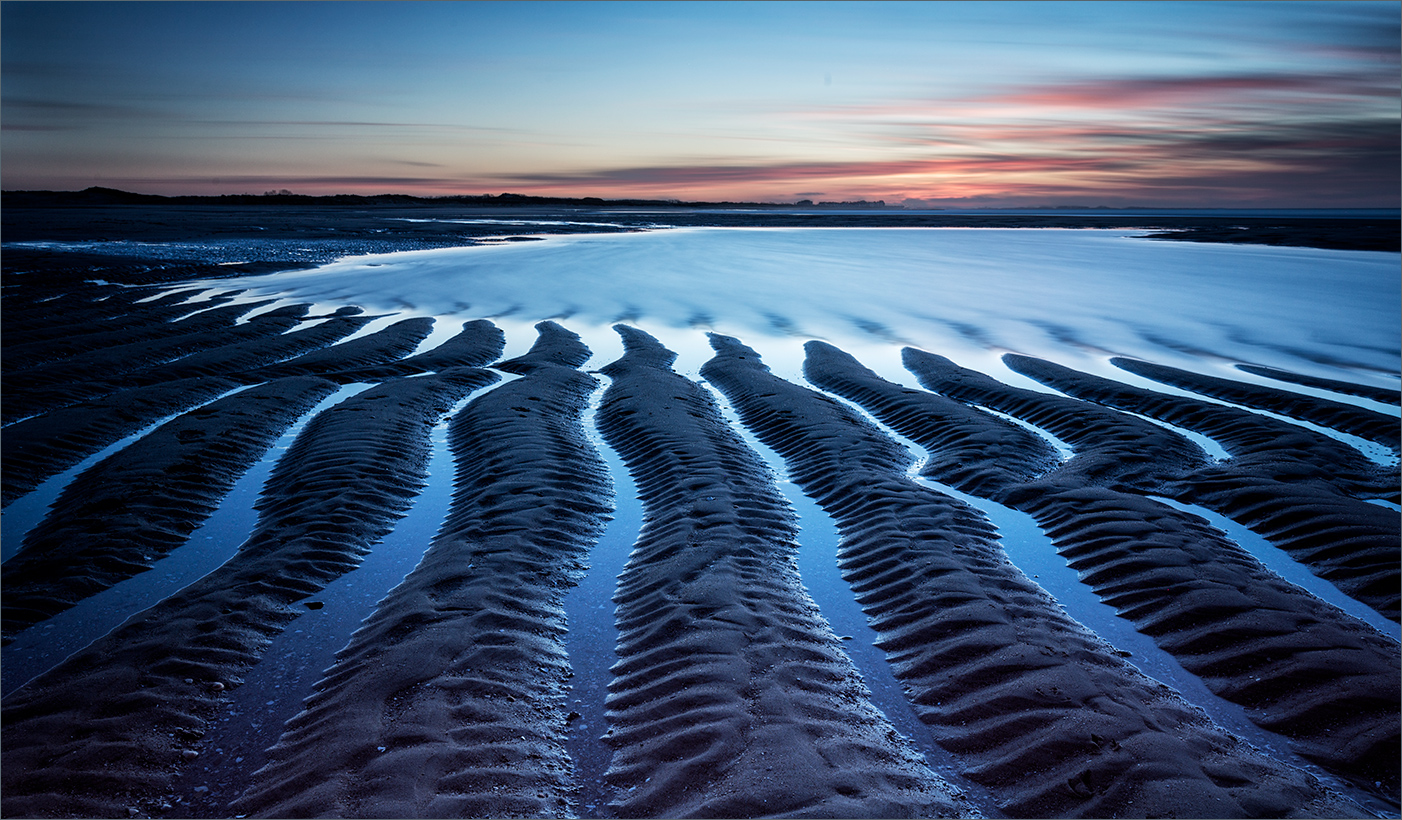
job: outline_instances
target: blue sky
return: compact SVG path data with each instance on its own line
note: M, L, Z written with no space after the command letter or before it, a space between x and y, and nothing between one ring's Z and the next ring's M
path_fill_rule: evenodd
M302 193L524 194L778 201L868 199L973 205L1061 204L1318 207L1396 207L1399 187L1399 40L1402 6L1394 2L898 2L894 3L312 2L6 2L0 3L0 175L5 189L79 189L95 184L151 193L243 193L285 188Z

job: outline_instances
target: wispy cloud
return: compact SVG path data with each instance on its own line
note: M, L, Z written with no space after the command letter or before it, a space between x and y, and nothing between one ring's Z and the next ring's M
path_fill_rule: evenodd
M828 5L787 4L753 19L746 4L719 4L705 13L746 19L742 40L697 24L683 5L663 51L653 31L613 4L580 5L575 16L540 18L529 4L490 6L505 26L477 26L480 4L429 4L406 18L375 3L333 16L318 3L296 8L297 31L266 24L291 7L278 4L191 4L190 18L170 23L143 4L102 5L106 26L47 4L6 5L5 180L130 179L143 190L288 188L322 191L365 189L427 193L486 192L761 200L914 198L1103 201L1107 204L1278 202L1368 204L1398 203L1398 10L1395 3L1111 4L1091 15L1084 8L1031 3L1012 21L998 4L900 4L828 15ZM573 51L585 19L609 35L605 51ZM455 32L491 30L470 50ZM316 19L358 39L323 37ZM225 22L211 28L195 8Z
M1396 91L1395 75L1355 72L1346 74L1232 74L1107 79L1043 85L985 98L990 103L1121 110L1170 105L1218 105L1261 94L1307 96L1395 98Z
M1122 201L1186 200L1255 202L1273 196L1299 203L1347 200L1349 190L1376 205L1396 203L1402 174L1397 149L1402 132L1396 112L1399 82L1395 72L1369 70L1326 73L1297 72L1192 74L1069 80L995 89L954 99L895 101L879 105L816 108L783 115L790 123L848 131L854 144L883 145L904 158L850 166L774 164L757 173L768 181L792 172L797 179L859 178L865 175L870 183L899 181L911 185L917 197L1034 196L1104 197ZM633 170L665 178L658 168Z
M681 191L739 186L751 192L803 189L813 182L840 197L867 195L889 198L1050 197L1098 198L1123 204L1256 203L1280 198L1286 190L1297 205L1314 201L1341 204L1354 195L1381 203L1394 196L1400 172L1397 145L1402 132L1397 122L1379 118L1301 122L1214 121L1199 128L1124 124L1115 126L1062 121L1043 124L968 124L959 140L933 139L922 156L870 161L711 163L621 167L573 172L493 175L487 183L524 192L584 193L605 190L657 195ZM908 138L901 146L918 154L922 141Z

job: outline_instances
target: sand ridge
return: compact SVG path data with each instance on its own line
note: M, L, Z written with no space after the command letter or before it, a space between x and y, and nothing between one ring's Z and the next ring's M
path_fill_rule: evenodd
M301 323L316 322L313 326L294 330L276 336L251 339L184 356L172 362L132 374L131 381L140 384L203 376L231 376L245 383L256 384L266 380L256 374L259 368L295 358L335 343L359 330L378 317L364 315L359 307L340 308L329 317L306 315L300 317Z
M248 371L330 345L364 326L374 318L361 315L360 308L344 307L328 317L305 316L307 305L290 305L272 312L275 318L293 316L305 322L326 319L313 327L270 335L260 334L180 357L175 360L130 372L118 379L80 381L49 393L49 405L63 405L9 426L2 445L6 468L0 482L0 505L6 505L42 482L126 435L171 414L182 412L241 385L262 383L266 380ZM82 348L95 354L104 350L105 333L78 335Z
M309 352L295 358L253 370L247 375L252 378L270 379L296 375L318 375L344 383L361 380L357 376L343 372L389 364L410 355L432 330L433 319L425 317L415 317L397 322L377 332Z
M3 629L6 643L21 630L150 567L152 563L183 544L193 532L215 509L240 475L256 462L285 429L336 389L333 383L319 378L295 377L257 386L213 402L170 421L76 477L53 504L49 516L28 534L20 551L3 565Z
M1115 356L1109 360L1118 367L1153 380L1244 406L1268 410L1351 434L1398 451L1397 418L1346 403L1263 386L1195 373L1168 366Z
M8 425L0 442L5 467L0 476L0 500L5 506L49 479L123 438L170 416L209 402L242 386L232 378L193 378L114 392L104 397L64 407Z
M198 754L198 740L226 688L237 684L240 671L256 662L270 635L284 629L299 613L291 606L357 565L360 556L382 537L418 491L426 464L428 430L460 397L496 378L483 370L457 369L434 376L398 380L367 390L319 414L304 429L276 467L258 504L259 524L236 556L212 573L142 613L5 698L0 713L6 728L3 764L4 798L0 808L6 816L63 815L113 817L139 805L155 812L187 752Z
M1402 592L1402 569L1398 565L1399 521L1396 513L1361 500L1372 496L1396 501L1399 489L1398 471L1381 468L1350 447L1318 432L1234 407L1146 390L1088 375L1042 360L1008 354L1004 359L1010 367L1067 395L1142 414L1210 436L1227 450L1230 460L1189 471L1167 486L1177 500L1198 504L1228 516L1258 532L1321 577L1395 621L1399 620L1399 596ZM1184 376L1176 381L1193 383Z
M905 479L909 455L857 413L829 397L771 375L754 352L734 338L711 335L716 355L701 372L730 398L745 424L784 457L797 483L836 518L842 537L839 561L921 719L939 744L967 760L967 776L987 786L1010 816L1273 816L1300 808L1321 817L1345 810L1313 779L1269 759L1229 735L1163 685L1145 677L1072 619L1005 557L987 520L977 509ZM828 368L861 367L833 348L812 342Z
M25 282L5 294L9 314L0 335L8 351L11 346L17 350L17 370L68 357L98 347L122 345L171 335L173 324L214 307L228 304L244 292L239 289L223 289L212 293L205 287L164 288L114 283L92 277L114 275L119 282L122 277L109 263L86 270L80 278L62 285L65 276L44 269L44 276L54 275L55 283L35 286ZM64 317L64 321L54 322L55 315Z
M1402 404L1402 395L1396 390L1390 390L1356 383L1299 374L1277 368L1246 364L1237 364L1236 367L1244 372L1277 380L1306 386L1320 388L1344 395L1352 395L1395 406Z
M6 371L21 371L68 358L88 350L111 348L186 332L204 324L211 329L226 326L218 314L195 321L190 315L230 302L240 292L235 290L212 295L196 289L170 291L158 296L159 290L91 284L87 287L48 298L38 304L27 304L22 295L18 297L19 305L9 305L17 315L7 318L4 334ZM30 311L35 311L47 321L29 321ZM52 315L65 316L65 322L53 322ZM135 306L133 301L143 297L151 299ZM15 297L6 294L7 303Z
M486 319L464 322L461 332L428 351L381 364L349 368L336 374L337 380L373 381L437 371L452 367L479 367L488 365L499 355L504 345L505 337L501 330Z
M599 430L629 466L644 505L644 526L617 586L618 659L607 703L610 730L605 740L616 750L606 779L617 791L610 805L618 816L804 816L859 817L968 816L971 808L904 743L897 742L887 720L870 705L868 691L797 578L794 516L759 457L725 424L707 390L669 368L676 355L639 329L618 325L626 355L601 370L612 380L597 415Z
M927 388L964 401L1001 410L1042 426L1077 447L1076 455L1062 467L1031 483L1010 486L989 497L1032 515L1086 584L1221 696L1245 706L1254 723L1292 738L1300 754L1384 797L1395 792L1398 756L1398 646L1366 625L1280 579L1202 519L1142 496L1135 489L1157 493L1183 469L1202 466L1206 457L1184 438L1138 419L1111 426L1087 421L1114 411L1068 398L1010 387L933 354L907 348L905 364ZM873 414L919 443L923 437L918 415L897 416L872 405ZM971 432L1014 425L985 412ZM1156 461L1149 447L1166 442L1167 457ZM923 410L939 417L946 405L932 401Z
M270 753L270 760L231 810L262 816L332 815L346 817L571 816L572 765L562 743L567 722L562 688L571 671L562 645L566 624L560 602L611 509L605 465L583 435L580 416L598 382L576 369L590 355L577 336L548 321L539 325L540 338L528 354L496 366L522 375L472 400L450 423L450 443L458 464L453 503L447 519L417 568L385 597L343 650ZM485 321L469 327L473 334L500 338L500 331Z
M126 374L169 362L198 351L217 348L233 342L281 334L296 325L306 306L293 305L262 314L241 325L235 320L252 310L272 304L271 300L259 303L241 303L212 308L188 319L166 325L166 333L156 338L113 346L97 345L62 360L4 374L3 389L12 396L5 403L6 423L79 401L101 397L119 389Z

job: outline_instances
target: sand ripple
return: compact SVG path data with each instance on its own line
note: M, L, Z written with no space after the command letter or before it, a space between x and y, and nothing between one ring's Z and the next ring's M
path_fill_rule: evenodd
M611 510L608 474L581 421L602 380L581 370L591 353L577 334L545 321L530 352L485 370L505 349L502 330L479 319L433 350L414 354L434 320L419 315L369 316L353 305L312 317L309 305L235 301L239 293L104 285L86 266L6 285L2 504L8 504L108 447L115 451L73 479L4 569L4 640L142 571L179 548L272 442L340 384L367 386L310 419L270 471L253 531L230 560L4 697L0 814L8 816L174 816L175 785L243 677L316 592L357 567L424 487L432 428L455 407L448 439L456 463L451 510L416 568L383 598L324 673L229 813L282 816L573 816L581 790L565 742L570 721L563 593L576 582ZM1307 758L1395 807L1399 755L1397 641L1280 579L1218 529L1156 497L1212 510L1254 529L1325 580L1396 621L1399 607L1398 515L1368 501L1398 501L1397 474L1327 433L1336 431L1397 448L1397 419L1348 404L1121 359L1120 368L1215 401L1138 388L1024 355L1004 363L1058 393L1018 389L931 353L907 348L904 361L926 390L888 383L832 344L808 342L805 376L826 394L775 376L740 339L712 335L715 355L701 371L840 528L839 565L918 717L958 770L1010 816L1356 816L1360 808L1290 762L1274 760L1224 730L1172 689L1147 678L1009 562L986 515L910 472L911 456L880 424L929 449L922 476L1033 516L1087 587L1218 693ZM895 732L802 584L795 559L800 532L772 473L719 411L711 389L674 371L675 354L643 331L619 325L626 354L600 371L609 380L596 421L637 484L645 519L614 596L619 637L607 702L607 809L618 816L973 816L977 809ZM1396 404L1388 391L1242 365L1256 375ZM1184 431L1213 438L1229 455L1213 460ZM1063 461L1037 428L1069 444L1074 454ZM353 337L380 318L396 323Z
M964 503L911 482L903 475L909 457L888 437L842 403L771 375L753 351L731 338L712 337L717 354L701 371L733 401L745 423L785 458L797 482L836 518L842 537L839 561L923 721L930 726L937 742L968 760L968 775L987 786L1010 816L1270 816L1315 801L1315 811L1328 811L1328 800L1316 784L1241 744L1163 686L1146 678L1064 613L1051 598L1007 561L985 516ZM809 377L831 384L861 380L873 389L880 380L843 353L820 343L810 343Z
M259 525L235 557L215 571L136 617L5 698L0 716L5 725L3 813L8 816L56 815L114 817L131 807L158 802L217 707L221 690L237 684L240 672L257 661L267 641L297 615L292 605L356 566L361 556L386 533L420 488L427 457L429 429L457 399L493 378L481 370L458 370L437 376L397 380L361 393L313 418L276 467L259 502Z
M177 417L79 475L65 488L46 519L26 537L22 550L3 565L3 623L6 642L17 632L72 605L77 601L149 568L151 563L183 544L192 532L217 508L220 500L236 481L290 425L334 390L336 385L326 380L302 377L279 380L229 396Z
M1126 417L1111 425L1112 410L1072 399L1007 386L935 355L907 349L905 362L925 386L951 397L1001 410L1043 427L1078 448L1074 459L1039 481L1007 488L997 499L1033 516L1088 585L1221 696L1242 704L1256 723L1293 739L1300 753L1369 788L1380 783L1381 794L1393 794L1398 779L1398 646L1369 627L1276 576L1204 520L1136 494L1162 491L1183 474L1206 466L1205 456L1184 438L1149 423ZM1007 424L989 415L981 426ZM914 424L905 433L919 441Z
M475 399L451 421L450 440L458 465L455 497L447 520L417 568L385 597L339 655L300 714L292 720L235 810L262 816L334 815L347 817L570 816L571 762L562 744L566 725L563 689L570 672L564 647L563 591L571 585L608 512L608 478L602 461L583 435L579 416L598 383L576 369L589 355L577 336L552 323L540 324L540 339L528 354L498 366L523 375ZM496 331L487 322L473 330Z
M1136 388L1033 358L1008 355L1008 366L1071 396L1146 415L1204 434L1219 442L1232 457L1225 463L1205 466L1186 472L1164 487L1181 501L1203 505L1251 528L1345 592L1397 622L1402 581L1398 565L1399 519L1394 512L1360 500L1369 496L1396 499L1399 484L1396 470L1384 470L1341 442L1311 430L1237 408ZM1192 380L1180 375L1177 382L1192 384Z
M607 779L619 792L611 804L619 816L797 816L886 817L966 815L968 811L906 745L896 743L888 722L870 704L869 693L798 580L793 515L762 462L721 419L713 399L703 388L669 369L675 355L641 331L619 325L627 354L602 370L613 380L600 408L599 429L628 464L644 504L645 524L618 584L619 658L608 701L609 743L616 749Z
M1358 436L1397 451L1399 444L1396 418L1349 404L1262 386L1194 373L1176 368L1126 358L1111 358L1112 363L1128 371L1154 380L1241 405L1268 410ZM1392 402L1396 404L1396 394L1387 394Z

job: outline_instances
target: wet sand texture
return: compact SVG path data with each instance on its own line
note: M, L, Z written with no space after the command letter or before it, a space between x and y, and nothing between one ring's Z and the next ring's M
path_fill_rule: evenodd
M218 707L224 687L237 685L241 671L256 662L271 637L286 627L298 613L292 605L348 571L386 533L421 488L427 463L429 430L455 402L496 377L482 370L460 369L429 377L397 380L365 391L315 416L277 464L258 503L259 524L236 556L212 573L142 613L5 698L0 718L5 727L3 767L4 797L0 810L5 816L125 816L130 807L153 813Z
M553 323L541 323L539 340L528 354L497 366L522 375L473 399L450 423L450 442L457 464L454 499L448 518L418 567L390 592L352 638L269 754L270 760L230 811L256 816L435 817L571 816L572 763L565 749L565 684L571 674L563 643L566 625L560 599L582 570L582 563L611 509L607 470L581 428L581 415L598 382L576 369L590 355L577 336ZM496 330L483 321L473 331Z
M1149 379L1241 405L1270 411L1354 435L1395 449L1399 447L1397 419L1380 413L1344 403L1274 388L1209 376L1162 365L1117 356L1109 361L1118 367ZM1394 393L1390 401L1397 402Z
M210 295L198 287L170 292L139 304L137 300L154 297L150 289L87 282L66 292L55 293L50 287L15 287L6 293L6 320L0 336L4 343L7 370L24 370L91 350L98 350L180 334L193 325L177 325L191 314L228 303L240 292L236 290ZM52 321L56 315L64 321Z
M116 441L170 415L180 413L242 385L262 383L263 379L247 374L247 370L330 345L372 320L358 315L360 308L342 308L329 317L303 317L302 321L326 319L310 328L232 343L179 358L172 362L130 373L110 381L95 381L61 388L66 400L76 399L78 394L101 397L66 405L8 426L2 445L6 470L0 478L0 505L6 505L39 484Z
M270 379L301 375L314 375L332 379L341 383L349 383L361 379L346 372L390 363L412 354L417 345L425 339L432 330L433 320L426 317L417 317L399 321L381 331L307 353L294 359L254 370L248 374L251 378Z
M258 383L264 380L250 371L300 356L335 343L359 330L377 317L361 315L361 308L347 307L338 310L329 316L302 316L301 322L317 322L310 327L275 336L231 344L183 357L167 364L134 373L130 378L134 383L157 383L169 380L202 376L230 376L246 383Z
M4 505L101 449L166 416L183 411L243 384L259 384L262 379L248 376L243 371L330 345L369 322L371 318L359 317L360 308L342 308L322 323L299 331L233 342L115 378L62 388L65 398L77 398L77 392L92 398L35 416L6 429L2 446L6 470L0 480L0 505ZM294 306L296 314L306 313L305 306ZM118 349L108 351L107 356L119 355Z
M1369 497L1397 500L1399 485L1397 470L1382 468L1335 439L1309 429L1238 408L1137 388L1029 357L1009 355L1003 358L1010 368L1075 397L1146 416L1206 435L1219 442L1232 458L1195 469L1166 484L1166 493L1181 501L1201 505L1246 525L1350 596L1364 602L1395 622L1399 617L1399 596L1402 586L1397 550L1402 540L1397 513L1362 500Z
M55 501L48 516L27 536L20 551L2 566L4 642L30 626L72 606L76 602L148 569L152 563L186 542L191 533L216 510L221 499L287 428L336 388L327 380L303 377L281 380L245 390L181 415L78 475Z
M505 343L500 330L484 320L465 323L463 331L435 349L397 361L395 357L409 354L428 332L428 318L401 322L381 332L340 344L333 344L377 317L359 315L360 308L344 307L329 316L302 316L300 322L323 320L309 328L271 335L256 330L250 339L226 332L208 334L225 343L158 365L128 372L113 360L110 372L102 369L102 346L93 347L86 356L96 362L90 369L110 375L31 392L37 400L7 394L5 408L24 406L17 418L39 413L8 428L2 444L6 468L0 479L0 505L6 505L46 480L123 437L239 386L299 375L319 375L339 383L377 381L452 367L481 366L495 359ZM276 321L279 327L287 317L305 313L305 304L271 311L248 323ZM122 355L122 347L107 350L109 360ZM54 362L56 372L64 362Z
M214 400L241 385L230 379L208 378L185 380L121 391L103 398L55 410L8 426L0 438L0 457L5 465L0 477L0 506L6 506L42 483L114 443L166 418Z
M839 562L917 712L939 744L960 757L968 777L986 786L1009 816L1071 817L1146 816L1277 816L1297 811L1320 816L1351 812L1309 776L1273 761L1222 730L1171 690L1143 676L1101 640L1070 619L1045 592L1012 566L997 544L995 530L977 509L906 479L906 451L854 411L831 398L772 376L752 349L729 337L711 336L717 354L701 373L728 396L746 425L784 457L796 482L836 519L841 535ZM835 348L814 342L808 371L861 367Z
M1255 365L1237 364L1237 369L1256 375L1290 383L1329 390L1336 393L1361 397L1396 406L1402 403L1402 395L1397 391L1343 381L1303 375L1276 368Z
M237 291L205 297L190 303L184 301L202 294L200 289L174 291L135 306L134 300L152 295L149 289L90 284L34 303L25 297L23 290L5 295L7 306L6 326L3 332L6 371L21 371L93 350L105 349L186 332L196 325L176 325L195 312L222 305L233 299Z
M168 324L160 337L116 346L92 348L64 359L17 371L7 369L3 378L5 423L79 402L108 395L131 385L123 378L129 373L163 364L193 353L255 338L276 336L296 325L307 306L289 306L260 315L241 325L234 323L244 314L269 302L229 305L213 308L188 319Z
M689 817L811 816L850 817L967 816L971 809L900 740L869 700L869 692L798 580L794 516L765 465L725 423L708 391L669 369L676 356L642 331L618 325L626 355L601 371L612 380L599 409L599 430L629 466L644 506L645 524L617 586L618 658L608 696L609 743L615 751L606 779L617 791L610 806L619 817Z
M1392 801L1398 781L1398 646L1366 625L1284 581L1199 518L1144 497L1140 492L1162 493L1180 470L1204 466L1207 456L1172 431L1109 409L1064 397L1011 387L932 354L907 348L905 362L925 387L954 398L1004 412L1045 429L1075 447L1075 456L1045 477L986 496L1032 515L1092 590L1222 697L1241 704L1256 724L1291 738L1300 754ZM921 405L905 397L913 412L900 415L871 403L872 413L925 447L937 443L922 433L921 412L939 418L944 403ZM1012 424L982 412L968 425L971 436Z
M372 381L412 375L424 372L434 372L453 367L482 367L494 361L504 347L505 337L501 330L485 319L465 322L461 332L430 350L406 358L393 360L386 363L349 370L337 377L361 381Z
M226 695L319 590L357 565L422 487L432 425L457 405L449 436L457 466L453 509L419 565L350 639L229 815L562 816L579 812L566 736L562 600L607 514L607 478L580 425L595 380L577 369L589 355L575 335L547 321L530 353L495 367L520 376L466 400L498 377L483 369L505 345L497 327L479 320L436 349L412 356L431 325L417 318L344 342L376 318L349 306L317 317L292 304L239 323L257 308L198 288L169 293L90 281L121 272L74 266L5 293L4 474L4 505L126 436L148 432L77 476L4 572L5 634L136 572L179 543L276 436L337 384L384 381L313 417L277 464L261 495L257 527L232 560L5 697L0 816L166 816L211 721L227 714ZM1156 393L1018 355L1004 362L1074 398L1013 388L918 350L905 355L928 391L885 383L840 349L810 342L806 376L931 450L926 477L1034 515L1089 588L1262 726L1292 738L1296 750L1396 805L1398 654L1395 642L1281 581L1201 519L1154 500L1159 496L1217 511L1251 527L1358 598L1397 618L1396 514L1365 499L1398 499L1397 475L1308 427L1189 397ZM797 578L794 516L767 469L718 412L710 390L672 371L673 355L644 333L621 327L626 354L612 365L598 426L627 462L645 506L645 525L615 596L621 640L607 707L613 756L606 797L618 815L970 816L972 808L891 729ZM842 565L917 713L958 769L1013 816L1356 816L1359 807L1225 733L1173 691L1145 678L1008 563L982 513L907 477L908 453L848 405L771 376L743 343L715 336L716 357L702 371L839 523ZM1365 433L1395 448L1397 424L1277 390L1131 363L1153 380ZM1257 375L1368 397L1370 389L1265 370ZM178 265L162 272L133 267L135 282L229 272ZM1040 435L974 404L1038 425L1075 448L1065 461ZM1214 437L1231 455L1218 463L1170 426Z

